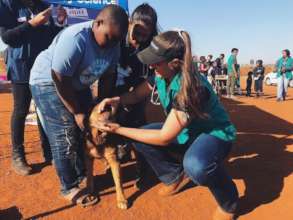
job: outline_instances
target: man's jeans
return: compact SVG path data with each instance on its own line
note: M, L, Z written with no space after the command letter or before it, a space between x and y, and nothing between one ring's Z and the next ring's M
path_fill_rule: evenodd
M222 163L229 153L232 146L232 142L227 142L207 134L201 134L200 136L185 145L179 145L176 141L168 146L164 147L147 145L142 143L136 143L135 146L136 150L144 156L160 180L167 185L171 184L177 181L184 171L189 176L193 182L199 185L207 186L215 198L221 208L226 211L231 213L235 212L238 199L238 192L236 186L229 175L226 172ZM170 150L174 152L175 150L183 152L183 164L177 161L170 156ZM162 127L162 123L154 123L143 127L145 129L159 129Z
M79 181L84 177L85 171L83 157L83 153L81 133L75 122L74 117L66 108L57 94L55 86L52 84L44 84L40 85L35 85L31 86L32 95L40 115L40 119L49 140L51 148L54 164L61 183L61 192L65 195L74 187L78 186Z
M289 83L289 79L286 78L285 74L282 74L279 78L278 76L277 83L277 99L279 99L283 100L287 97L286 96L288 89Z

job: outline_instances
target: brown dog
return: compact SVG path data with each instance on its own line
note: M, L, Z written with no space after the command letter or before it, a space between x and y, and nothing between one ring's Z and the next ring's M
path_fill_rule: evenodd
M93 108L90 114L88 122L88 132L86 136L86 156L87 178L87 186L91 193L94 191L93 172L93 159L101 159L105 161L109 165L111 169L116 189L117 203L118 208L123 209L128 209L128 203L125 197L121 181L121 176L120 163L117 158L117 145L119 142L119 138L117 135L109 134L105 132L101 132L97 127L98 122L114 121L114 118L112 114L111 109L106 109L104 112L100 113L97 111L98 105Z

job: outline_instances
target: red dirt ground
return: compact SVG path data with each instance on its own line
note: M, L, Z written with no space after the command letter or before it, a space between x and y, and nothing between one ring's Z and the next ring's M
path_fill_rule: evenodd
M157 180L151 174L147 188L144 193L136 192L132 187L134 176L134 165L130 163L123 167L125 193L132 205L127 211L116 209L116 203L112 177L103 171L103 166L99 163L95 163L96 174L95 183L100 194L101 200L96 206L89 208L72 207L59 196L59 183L53 167L41 167L42 158L40 150L40 144L36 128L30 125L26 129L25 143L28 161L32 164L35 171L33 175L26 177L19 176L10 170L11 149L9 121L12 107L11 93L1 93L0 98L0 194L0 219L108 219L134 219L159 220L176 219L209 220L216 207L216 203L207 189L203 187L189 187L182 192L172 197L164 198L157 196L156 192L160 186ZM275 93L276 87L265 87L265 97L261 99L240 97L238 101L223 101L238 129L238 139L227 162L227 167L238 187L240 194L240 220L293 220L293 214L293 109L293 88L289 92L288 101L281 103L275 102Z

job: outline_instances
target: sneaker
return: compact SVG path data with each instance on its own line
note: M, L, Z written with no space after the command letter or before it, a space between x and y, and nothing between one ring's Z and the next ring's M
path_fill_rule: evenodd
M20 175L25 176L30 175L32 173L32 169L27 163L25 159L19 157L12 160L12 167L15 172Z
M275 101L280 102L284 100L281 98L279 98Z

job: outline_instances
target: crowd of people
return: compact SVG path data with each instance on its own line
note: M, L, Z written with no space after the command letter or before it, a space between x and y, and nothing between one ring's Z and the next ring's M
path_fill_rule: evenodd
M213 55L203 56L198 57L194 56L193 60L195 67L201 75L205 77L213 87L215 92L220 95L226 92L226 97L229 98L236 99L235 94L240 95L242 94L240 83L240 66L237 61L237 56L239 51L237 48L233 48L227 62L225 62L225 54L220 54L219 57L213 60ZM277 101L280 102L285 100L289 85L290 80L293 78L292 74L293 68L293 60L288 49L282 50L282 57L278 59L275 65L274 72L277 73ZM265 68L263 62L263 60L259 59L254 66L251 71L248 71L246 81L246 96L251 98L252 94L252 87L254 87L254 91L256 95L256 97L260 97L264 95L263 88L264 79L265 75Z
M225 58L225 54L220 54L219 57L213 60L213 55L204 56L200 56L198 63L195 56L193 60L198 67L199 73L205 77L210 83L213 86L214 90L217 94L221 94L226 93L226 98L236 99L235 94L241 95L242 93L240 85L240 66L237 61L237 56L240 49L234 48L231 50L231 54L228 58L226 63Z
M158 33L156 10L146 3L138 6L129 17L123 9L116 5L108 5L98 13L95 20L81 23L67 27L63 24L66 19L66 11L60 7L56 22L51 15L51 10L43 0L0 0L0 31L3 41L9 46L7 56L7 71L13 87L14 108L11 120L12 146L12 168L21 175L30 175L32 171L25 158L24 143L24 121L29 109L29 103L32 96L36 105L39 122L41 140L46 164L53 164L60 181L61 195L66 199L78 204L76 197L83 195L84 202L92 203L94 196L81 190L80 185L85 177L85 172L82 133L85 128L85 120L90 108L99 102L101 113L107 105L116 113L119 107L124 113L124 121L119 124L105 122L96 125L101 131L118 134L127 138L134 146L139 155L138 160L142 165L148 163L163 184L159 195L172 195L179 191L188 179L199 185L207 187L216 200L219 206L214 215L214 219L232 219L236 211L238 203L238 192L235 184L222 163L228 155L236 138L236 128L231 122L228 114L214 91L218 76L226 76L227 80L219 85L226 88L227 98L235 99L235 90L240 90L240 69L237 62L238 48L233 48L226 64L224 53L213 61L213 56L200 57L198 65L191 51L191 42L188 32L179 30ZM147 124L144 118L142 100L153 94L155 89L158 94L158 98L166 114L166 122ZM251 84L253 76L258 97L264 93L262 88L264 72L263 61L259 60L253 72L248 74L247 96L251 95ZM283 84L287 85L287 74L292 66L293 60L283 57L277 64ZM176 161L169 155L170 150L182 155L183 161ZM285 90L279 90L280 98L284 98Z

